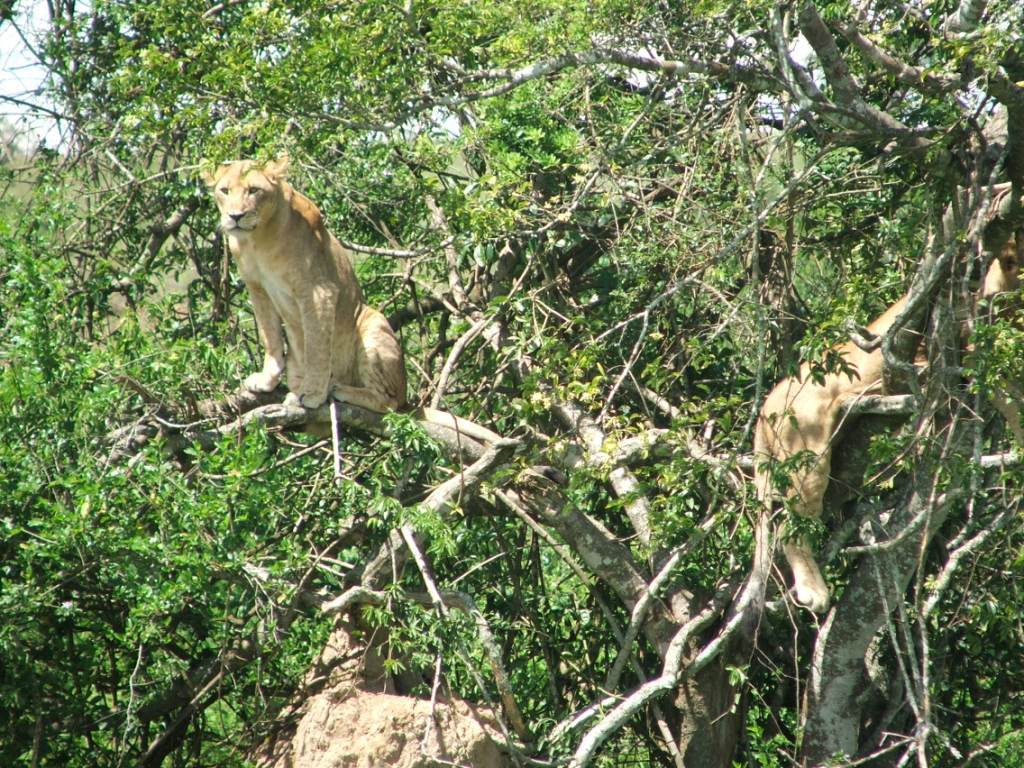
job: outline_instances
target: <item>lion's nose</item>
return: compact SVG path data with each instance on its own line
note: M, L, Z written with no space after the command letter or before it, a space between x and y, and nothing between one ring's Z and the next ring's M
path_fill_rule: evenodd
M242 212L240 213L228 213L229 217L237 224L246 213Z

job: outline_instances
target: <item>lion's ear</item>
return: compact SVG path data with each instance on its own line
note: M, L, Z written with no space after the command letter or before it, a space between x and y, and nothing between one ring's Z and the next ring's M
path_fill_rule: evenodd
M283 179L287 174L290 162L290 158L288 153L285 151L278 155L275 159L268 162L263 169L263 173L267 176L274 179Z
M212 170L207 167L203 167L200 172L199 175L201 179L207 186L212 187L214 186L217 180L217 167Z
M227 171L234 163L234 161L223 161L218 164L214 164L207 160L201 162L201 169L199 175L203 182L207 184L211 188L215 186L220 179L224 176Z

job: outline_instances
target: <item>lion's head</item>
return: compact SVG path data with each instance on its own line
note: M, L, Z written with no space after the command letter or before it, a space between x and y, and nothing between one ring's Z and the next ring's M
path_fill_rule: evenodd
M1006 244L999 258L1000 264L1006 279L1006 290L1016 290L1020 285L1020 278L1019 273L1022 254L1024 250L1024 231L1019 230Z
M204 172L202 177L211 188L221 215L220 228L226 233L240 235L254 230L273 216L281 199L281 183L285 177L289 163L287 155L283 155L261 166L250 160L235 161L223 163L212 173Z
M1000 293L1008 292L1017 290L1020 285L1020 264L1024 249L1024 231L1019 231L1009 238L990 266L983 283L982 296L990 297Z

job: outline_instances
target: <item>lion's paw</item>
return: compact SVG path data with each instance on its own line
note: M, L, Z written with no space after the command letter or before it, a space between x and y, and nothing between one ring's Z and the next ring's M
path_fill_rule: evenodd
M830 606L830 596L828 590L810 585L795 585L790 592L795 602L799 605L817 614L822 614L828 611Z
M299 406L311 410L320 407L327 399L326 395L318 397L307 393L297 393L293 391L288 393L284 401L284 405Z
M250 391L264 393L273 391L279 383L280 377L271 375L261 371L250 375L243 381L243 387Z
M325 403L327 399L326 393L325 395L316 396L308 394L302 394L300 397L300 402L303 407L309 409L314 409L319 407Z

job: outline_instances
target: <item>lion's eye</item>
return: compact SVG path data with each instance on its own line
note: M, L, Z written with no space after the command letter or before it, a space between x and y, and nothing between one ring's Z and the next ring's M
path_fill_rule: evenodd
M252 196L257 196L263 192L262 188L254 187L250 187L247 189L247 193Z
M222 186L217 190L221 194L226 195L228 194L230 190L228 186Z

